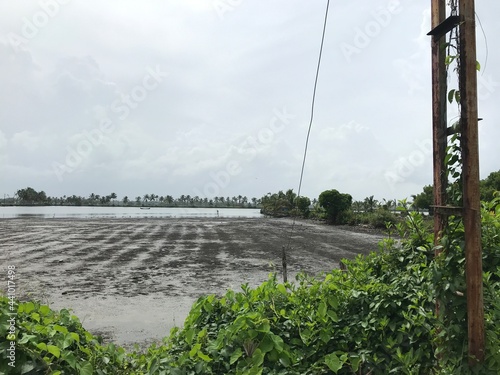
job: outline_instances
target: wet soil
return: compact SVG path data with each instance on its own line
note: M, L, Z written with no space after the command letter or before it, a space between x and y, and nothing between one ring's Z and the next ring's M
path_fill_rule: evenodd
M255 286L266 280L270 272L281 272L282 247L290 241L291 249L287 255L289 280L299 272L317 275L337 267L341 258L350 258L376 250L378 241L384 237L380 233L350 228L335 227L309 221L297 221L290 237L292 220L261 218L250 219L236 218L168 218L163 219L9 219L0 221L0 263L5 270L8 264L17 266L18 296L38 299L55 309L70 308L82 321L86 329L118 344L129 347L134 343L144 344L166 337L173 326L181 326L193 302L203 294L222 294L228 289L239 290L242 283Z

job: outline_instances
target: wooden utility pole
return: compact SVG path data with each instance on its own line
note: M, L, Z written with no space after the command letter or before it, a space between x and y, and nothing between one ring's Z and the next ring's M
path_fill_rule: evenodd
M460 71L461 125L461 141L463 165L462 169L463 187L463 218L465 238L468 333L468 344L470 360L470 364L483 361L485 344L482 264L481 229L479 179L478 123L477 88L475 14L475 7L474 0L459 0L460 32Z
M484 360L485 337L484 326L484 306L483 299L481 231L479 179L478 122L475 17L475 7L474 0L459 0L459 15L452 15L445 19L446 9L446 0L431 0L432 12L432 31L427 35L432 35L432 73L434 172L434 224L435 244L438 246L442 230L447 226L447 215L462 216L464 225L466 272L469 364L473 365ZM461 113L460 126L456 129L446 129L447 120L446 107L447 94L445 58L445 51L442 47L443 37L459 24L459 86ZM445 163L447 136L455 133L460 131L460 141L462 160L463 207L451 207L447 205L446 188L448 183ZM436 311L439 315L439 302L437 302Z
M444 46L446 33L439 35L433 35L431 43L432 51L432 75L433 131L433 154L434 152L433 164L434 207L441 207L446 205L446 190L448 182L445 161L447 142L447 72L445 63L446 53ZM432 29L434 29L443 23L446 18L446 0L432 0L432 17L431 19ZM441 213L440 209L434 209L434 242L436 246L436 256L440 251L438 246L440 238L447 221L447 216ZM436 312L439 313L439 305L437 301Z

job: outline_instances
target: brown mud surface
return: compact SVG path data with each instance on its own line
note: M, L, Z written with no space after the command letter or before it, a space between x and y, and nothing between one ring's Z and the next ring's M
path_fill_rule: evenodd
M255 286L266 280L270 272L275 271L281 274L281 253L290 236L291 219L199 218L133 219L22 219L0 220L0 263L4 272L8 265L16 265L18 297L30 296L50 305L54 309L70 308L81 319L86 329L127 348L136 342L142 346L167 336L172 327L181 326L193 302L201 295L224 293L227 289L240 290L240 285L244 283ZM329 226L309 221L297 221L291 240L291 251L287 254L289 281L300 271L315 276L337 267L341 258L350 258L376 250L378 241L383 238L382 234Z

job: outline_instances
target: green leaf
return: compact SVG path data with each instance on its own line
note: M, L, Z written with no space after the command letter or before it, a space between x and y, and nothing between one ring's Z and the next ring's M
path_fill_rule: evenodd
M58 325L54 325L53 328L56 331L61 333L66 334L68 333L68 329L66 327Z
M65 335L62 345L62 349L66 349L68 347L72 344L73 344L74 340L72 336L69 333Z
M288 367L291 365L291 361L289 355L285 352L281 352L279 355L279 361L283 367Z
M318 314L321 318L325 318L327 310L327 307L324 301L321 301L318 307Z
M34 312L31 314L31 318L37 322L39 323L40 321L40 315L38 313Z
M187 343L191 345L192 342L194 337L195 331L193 328L191 328L187 330L185 334L186 334L186 339Z
M264 353L258 348L257 348L252 355L252 360L251 358L252 365L256 367L261 366L264 360Z
M198 343L197 344L196 343L190 351L189 350L189 355L191 358L195 356L201 347L201 345L202 344Z
M71 367L71 368L75 369L76 367L77 362L76 358L74 354L70 352L65 352L62 357Z
M198 351L197 354L199 358L206 362L209 362L213 360L209 357L209 356L205 354L200 351Z
M283 339L279 336L274 334L271 334L270 336L274 344L274 348L279 352L282 352L284 348L284 343Z
M81 375L92 375L93 373L93 368L92 364L88 362L84 362L84 363L78 366L78 374Z
M47 347L47 351L53 355L57 358L61 357L60 356L60 349L56 346L52 345L48 345Z
M230 363L231 365L235 363L242 355L243 353L241 348L238 348L231 354L230 359Z
M343 364L339 358L335 353L332 353L325 356L325 363L329 368L332 371L336 374L342 368Z
M46 343L42 343L44 342L37 344L37 348L44 351L47 351L47 347Z
M33 303L31 302L29 302L25 304L24 303L23 308L24 312L28 314L35 309L35 307Z
M23 335L21 339L17 342L20 344L25 344L32 339L38 337L35 335Z
M476 70L479 71L481 70L481 66L479 62L477 60L476 63Z
M330 341L331 336L330 335L328 332L329 331L324 330L320 332L320 338L324 343L328 343L326 342Z
M263 370L262 368L257 367L253 367L246 372L245 371L245 375L261 375Z
M337 309L339 304L338 299L336 296L329 296L328 300L328 304L334 309Z
M310 330L308 329L304 329L299 332L299 334L304 344L308 344L311 338L312 334Z
M38 309L39 313L43 316L45 316L49 315L50 311L50 310L49 306L45 305L43 305Z
M280 293L285 295L288 294L288 293L285 286L282 284L278 284L277 288Z
M265 353L270 352L274 347L274 343L270 335L266 335L262 340L260 343L259 348Z
M350 359L352 371L357 372L359 368L360 362L361 364L361 359L360 357L356 357L352 356Z
M447 55L445 59L445 63L446 65L450 65L457 57L456 55Z
M448 93L448 99L449 103L452 103L455 96L455 91L456 91L455 89L451 89Z
M455 91L456 91L455 89L451 89L448 93L448 100L451 104L453 101L454 98L455 100Z
M256 328L255 330L259 332L266 333L270 332L270 325L268 321L267 320L263 320Z
M77 342L79 343L80 341L80 337L77 333L73 332L70 332L71 337Z
M338 322L338 320L339 320L337 315L335 311L331 310L329 310L328 309L327 314L333 322Z

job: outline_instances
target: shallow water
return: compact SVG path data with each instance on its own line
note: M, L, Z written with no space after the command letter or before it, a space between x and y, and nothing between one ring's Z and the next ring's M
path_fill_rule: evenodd
M225 217L256 218L262 216L259 209L225 208L192 208L170 207L149 207L145 209L138 207L111 207L89 206L8 206L4 207L0 207L0 218L64 218L167 218L184 218L188 217L195 218Z

